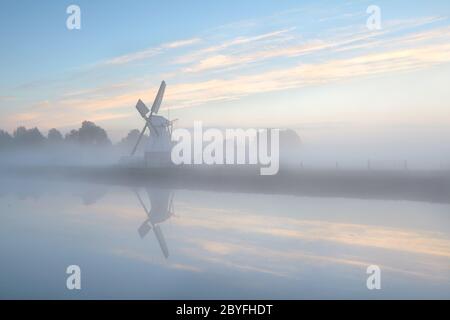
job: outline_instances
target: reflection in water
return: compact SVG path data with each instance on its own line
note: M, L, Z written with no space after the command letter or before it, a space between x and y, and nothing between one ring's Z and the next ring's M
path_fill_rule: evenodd
M137 189L133 189L141 205L148 217L137 230L141 238L144 238L150 230L153 230L165 258L168 258L169 254L168 248L161 229L160 224L167 220L174 215L173 202L174 193L166 189L159 189L147 187L146 190L147 195L150 202L150 211L145 205Z
M157 188L149 185L131 190L127 187L83 183L10 179L0 181L0 251L2 262L0 269L0 298L167 298L171 299L196 298L289 298L450 298L450 234L449 205L418 202L366 200L207 192L178 189L175 200L173 190ZM79 264L85 276L81 293L64 291L64 269L71 264ZM380 265L382 272L382 290L375 292L366 289L366 267L371 264ZM154 233L157 241L141 241L150 233Z

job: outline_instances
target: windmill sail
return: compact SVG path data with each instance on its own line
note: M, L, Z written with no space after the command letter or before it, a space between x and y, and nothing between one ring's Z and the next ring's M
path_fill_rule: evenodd
M138 232L141 238L144 238L148 233L151 229L152 228L150 224L149 225L148 220L147 220L142 223L142 225L138 228Z
M166 258L168 258L169 254L168 246L167 245L162 232L158 224L153 227L153 230L160 246L161 250Z
M170 157L171 135L171 125L173 124L162 116L158 116L157 114L159 110L164 96L166 85L165 81L162 81L152 106L151 110L139 99L136 105L136 109L145 121L145 125L141 131L132 151L130 152L133 157L148 127L150 130L150 137L149 141L152 143L146 151L144 157L144 161L146 165L151 164L158 166L162 164L170 164L169 157ZM152 153L152 151L148 151L151 147L153 150L153 157L156 152L156 157L149 158L148 155Z
M147 107L142 101L143 100L139 99L136 105L136 108L143 118L145 119L147 114L148 114L150 110Z
M152 114L157 114L161 105L165 90L166 85L165 81L162 81L156 97L152 106L151 110Z

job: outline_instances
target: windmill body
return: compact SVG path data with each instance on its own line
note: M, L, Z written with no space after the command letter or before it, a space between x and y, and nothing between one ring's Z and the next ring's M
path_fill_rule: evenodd
M162 116L152 116L148 121L152 123L148 125L151 129L149 138L145 147L145 153L144 157L146 166L151 167L163 167L171 164L171 159L170 157L172 146L170 127L170 121Z
M136 109L144 120L145 124L133 150L131 153L132 158L135 154L138 146L146 130L149 129L149 138L145 148L143 163L144 167L167 167L172 165L171 158L172 143L171 139L172 125L173 121L170 121L166 118L157 114L161 105L165 90L166 85L163 80L159 89L151 109L148 109L146 105L140 100L137 102Z

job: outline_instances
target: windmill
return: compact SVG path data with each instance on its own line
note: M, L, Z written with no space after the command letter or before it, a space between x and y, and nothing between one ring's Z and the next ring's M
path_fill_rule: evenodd
M173 199L174 193L166 189L158 189L148 188L146 189L150 204L150 209L145 205L137 189L133 189L141 205L148 217L141 225L138 229L138 233L142 239L148 234L150 230L153 230L165 258L168 258L169 254L168 248L160 226L160 224L174 216Z
M152 106L150 110L140 98L135 106L140 115L144 119L145 124L141 132L131 153L131 156L134 156L144 134L148 127L150 132L150 137L145 150L145 161L147 165L154 166L158 166L170 164L170 154L172 146L171 138L173 122L177 120L170 121L164 117L157 115L161 105L166 87L165 81L162 81L159 89Z

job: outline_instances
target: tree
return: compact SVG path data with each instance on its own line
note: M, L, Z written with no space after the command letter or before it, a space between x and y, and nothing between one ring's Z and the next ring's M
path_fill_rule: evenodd
M42 144L45 140L45 138L41 133L38 128L26 129L25 127L21 126L16 129L13 134L14 143L17 145L22 146L34 146Z
M78 130L73 130L65 136L66 141L80 143L78 144L89 146L107 146L112 144L105 130L98 126L94 123L89 121L84 121L80 129Z
M126 146L130 146L135 144L138 138L140 133L139 130L135 129L133 129L128 133L126 137L121 140L120 144Z
M49 130L48 134L47 139L49 143L55 144L63 142L63 137L62 135L57 129L53 128Z
M17 128L16 129L13 133L13 136L16 141L17 142L25 137L27 133L27 129L23 126L21 126Z
M301 139L298 134L294 130L290 129L285 129L287 130L282 130L281 129L279 138L280 140L280 148L283 149L288 150L297 149L301 147L302 143Z
M297 133L297 132L291 129L280 130L279 142L280 162L284 167L297 166L301 164L300 158L301 154L301 149L302 143L301 139Z
M78 143L79 141L79 134L78 130L73 129L68 133L65 136L65 141L73 143Z
M0 148L10 147L12 145L13 139L11 135L7 132L3 130L0 129Z
M140 133L140 131L136 129L133 129L128 133L126 137L121 140L118 144L119 147L127 149L131 151L135 145L139 137ZM144 134L141 140L137 150L142 150L141 148L147 144L149 139L148 135Z
M108 137L106 131L92 122L88 121L84 121L81 128L79 130L79 139L82 144L91 145L95 145L99 146L103 145L111 145L111 142Z

